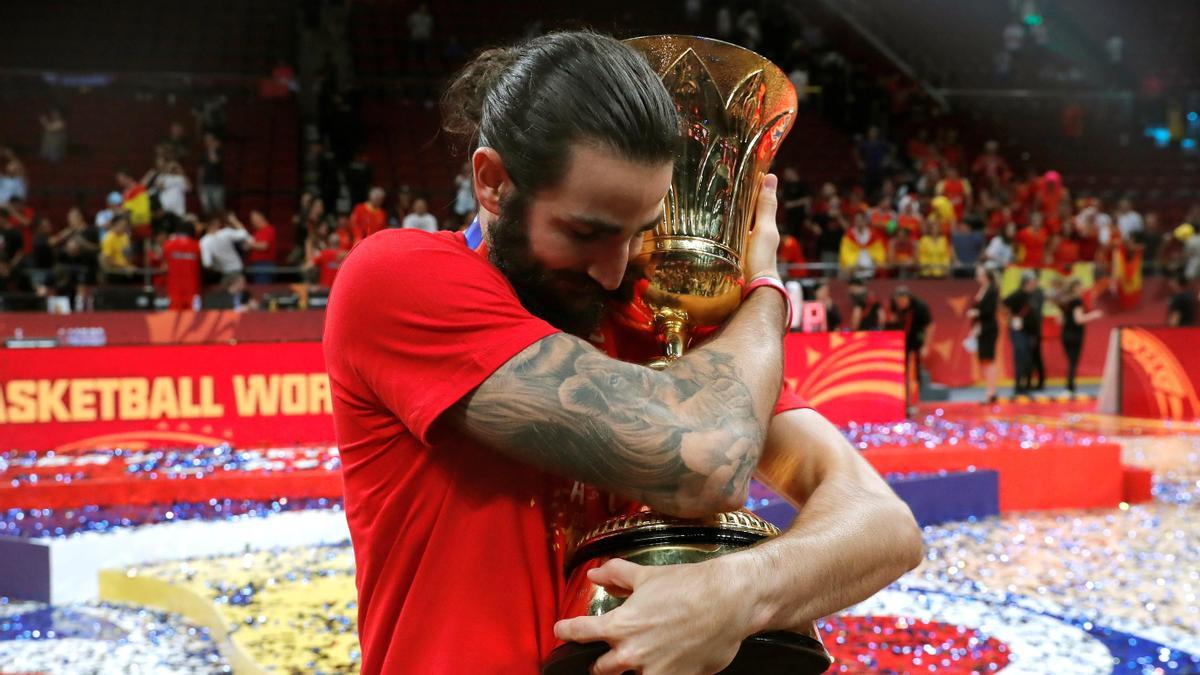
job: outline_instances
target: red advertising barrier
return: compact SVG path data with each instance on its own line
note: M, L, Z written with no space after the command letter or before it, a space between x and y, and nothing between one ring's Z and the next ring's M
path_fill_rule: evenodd
M261 443L329 443L333 438L329 388L319 341L226 345L198 345L0 350L0 442L4 449L59 449L106 447L142 448L154 445L214 444L229 440L242 446Z
M1120 502L1125 494L1125 472L1121 463L1120 446L1114 443L1076 444L1046 443L1033 447L1023 447L1016 441L1003 441L984 448L945 445L933 448L915 447L884 447L868 449L862 455L881 474L989 469L1000 473L999 507L1002 512L1071 508L1112 508Z
M1150 328L1124 327L1119 330L1120 358L1120 414L1128 416L1172 420L1194 420L1200 418L1200 397L1197 393L1197 386L1200 382L1200 351L1195 348L1200 342L1200 328Z
M892 422L905 419L905 367L903 334L895 331L881 332L839 333L793 333L788 335L786 344L785 385L807 400L812 406L835 424Z

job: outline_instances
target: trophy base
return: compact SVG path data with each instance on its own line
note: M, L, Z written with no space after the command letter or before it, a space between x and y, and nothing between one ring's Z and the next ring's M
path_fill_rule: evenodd
M825 672L831 665L831 660L822 645L817 641L801 634L789 632L772 632L752 636L744 641L737 655L731 664L721 671L721 675L813 675ZM567 643L555 648L541 670L541 675L587 675L592 664L610 648L604 642L582 643Z

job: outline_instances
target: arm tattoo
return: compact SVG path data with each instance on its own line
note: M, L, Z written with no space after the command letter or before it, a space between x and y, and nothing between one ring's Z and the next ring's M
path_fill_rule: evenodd
M467 432L523 462L627 495L663 510L695 510L696 506L740 499L760 456L766 420L756 419L753 395L739 377L733 356L711 348L695 351L665 373L610 359L579 339L560 334L543 339L516 355L455 408L460 424Z

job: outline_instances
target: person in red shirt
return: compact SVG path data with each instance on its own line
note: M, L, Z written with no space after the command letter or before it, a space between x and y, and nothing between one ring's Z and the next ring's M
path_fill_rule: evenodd
M311 266L319 271L317 282L318 286L328 289L332 287L340 267L348 252L341 247L338 233L334 232L330 234L325 247L317 251L310 262Z
M945 178L936 184L936 194L947 197L953 206L957 220L961 220L966 209L970 208L973 197L970 183L959 175L956 165L948 165Z
M265 217L263 213L257 210L252 210L249 217L251 223L253 238L248 244L249 252L247 258L247 264L249 272L249 281L253 284L266 284L272 281L273 276L270 270L275 266L277 253L276 230Z
M647 61L622 42L591 32L558 32L479 55L451 84L445 99L446 129L471 140L472 177L481 213L466 233L389 229L368 238L347 255L329 299L323 343L344 482L345 509L355 553L363 673L490 673L533 675L558 640L610 644L592 672L715 672L731 661L744 637L760 631L793 627L867 597L921 560L920 534L910 513L834 427L780 387L786 303L774 287L753 290L721 331L661 372L612 357L631 353L612 323L603 323L606 301L621 293L628 261L661 218L680 138L674 103ZM752 548L693 565L644 567L616 559L589 573L592 581L631 593L621 607L602 616L555 621L564 590L563 565L577 536L603 518L627 511L627 499L678 516L698 516L740 507L756 464L766 481L805 504L805 513L782 535ZM775 177L766 177L745 262L747 277L776 278Z
M994 140L990 140L985 143L984 151L973 163L971 169L979 184L985 188L993 190L1004 189L1011 177L1011 171L1004 157L999 154L999 143Z
M170 302L169 310L190 310L194 308L200 291L200 273L201 265L199 244L194 237L194 225L185 221L162 245L162 255L166 270L166 292Z
M1055 269L1063 274L1070 274L1075 263L1081 260L1081 250L1079 237L1073 226L1072 221L1069 219L1064 222L1062 232L1055 236L1052 257Z
M1021 253L1019 259L1019 264L1024 267L1038 269L1044 267L1046 263L1046 247L1049 235L1043 227L1041 213L1033 213L1031 217L1030 225L1017 233L1017 242L1021 247Z
M383 207L386 194L381 187L372 187L369 192L367 201L356 205L350 214L350 228L357 238L356 241L369 236L385 228L387 224L387 214Z

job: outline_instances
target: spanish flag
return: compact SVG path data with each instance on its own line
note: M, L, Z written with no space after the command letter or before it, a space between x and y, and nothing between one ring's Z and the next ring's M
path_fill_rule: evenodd
M886 265L887 254L884 242L884 236L875 228L869 227L864 231L857 231L854 227L846 231L841 242L839 254L839 263L841 268L845 270L864 269L872 269Z
M1131 309L1141 303L1143 282L1142 271L1143 251L1140 246L1132 250L1121 243L1113 248L1112 260L1113 280L1116 285L1119 306L1121 310Z

